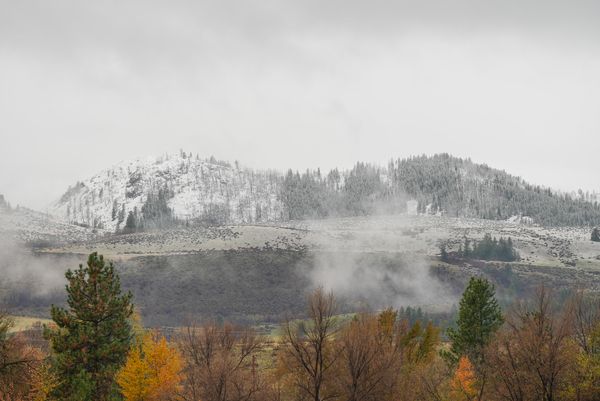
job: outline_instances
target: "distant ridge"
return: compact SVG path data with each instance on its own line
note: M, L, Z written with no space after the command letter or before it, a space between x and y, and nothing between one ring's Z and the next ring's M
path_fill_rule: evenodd
M482 164L444 154L391 160L385 168L359 162L349 171L332 170L325 175L318 169L299 172L256 171L213 159L203 159L181 151L180 154L123 162L71 187L51 206L51 212L72 223L117 232L126 232L186 224L247 224L335 216L348 216L407 212L407 201L416 201L416 212L423 214L444 214L453 216L515 221L557 226L591 226L600 224L600 205L589 196L559 193L546 188L529 184L520 178Z

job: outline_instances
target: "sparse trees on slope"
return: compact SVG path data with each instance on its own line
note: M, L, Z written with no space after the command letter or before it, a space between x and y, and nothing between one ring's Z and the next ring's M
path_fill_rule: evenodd
M129 319L133 312L130 293L122 294L119 277L114 270L112 263L106 264L101 254L91 253L86 266L80 265L76 271L67 270L66 277L69 283L66 287L68 309L52 305L51 316L57 328L46 328L46 335L54 352L53 367L59 379L57 385L52 394L55 399L74 401L107 401L113 399L118 393L114 377L124 363L130 346L132 335Z
M417 199L420 205L430 205L433 212L443 210L452 216L475 217L489 219L505 219L516 215L531 216L537 224L567 226L565 225L587 226L600 224L600 204L572 198L568 195L553 192L549 189L527 184L522 179L484 165L475 164L471 160L453 157L447 154L438 154L433 156L421 156L392 161L388 169L388 176L392 178L393 186Z
M166 186L156 191L150 191L147 196L145 203L141 206L141 220L140 224L145 228L164 228L177 223L171 208L168 205L168 200L173 197L174 194Z

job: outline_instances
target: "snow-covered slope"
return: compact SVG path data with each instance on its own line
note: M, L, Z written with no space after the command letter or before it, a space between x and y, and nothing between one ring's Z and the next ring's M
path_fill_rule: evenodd
M62 221L52 216L21 207L15 208L3 207L0 203L0 247L2 244L2 240L6 237L38 245L71 242L78 242L90 240L97 237L102 234L102 230L93 230L88 228L82 227Z
M445 214L460 217L506 220L516 215L521 223L555 226L600 226L600 207L590 201L596 195L580 192L576 198L527 183L520 178L502 171L445 154L402 159L389 163L387 168L358 162L351 170L332 170L326 174L317 169L300 174L291 172L255 171L215 160L204 160L182 152L178 155L124 162L70 188L48 211L67 221L113 232L119 231L128 232L169 227L190 221L216 225L238 224L371 214L386 212L400 213L409 210L420 214ZM411 200L412 209L404 206Z
M174 217L183 221L197 219L211 219L218 213L219 223L250 223L279 220L282 214L282 204L277 198L277 189L280 175L274 172L254 171L214 160L205 160L182 153L178 155L168 155L159 157L123 162L69 188L65 194L51 206L50 212L70 222L113 231L124 228L129 212L136 212L142 216L142 208L149 198L162 192Z

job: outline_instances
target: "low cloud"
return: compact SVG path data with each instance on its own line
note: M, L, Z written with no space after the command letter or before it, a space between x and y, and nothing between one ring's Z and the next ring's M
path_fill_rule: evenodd
M49 303L62 302L64 298L64 288L66 281L64 274L68 267L77 267L72 257L47 255L37 255L24 245L10 238L0 237L0 307L6 308L21 307L30 308L47 307Z
M451 304L455 299L449 287L431 273L428 264L423 260L416 257L391 253L322 252L316 254L316 263L314 269L308 273L314 286L322 286L342 298L352 301L359 301L366 302L370 307L379 308L390 306L397 308L403 306L437 307Z

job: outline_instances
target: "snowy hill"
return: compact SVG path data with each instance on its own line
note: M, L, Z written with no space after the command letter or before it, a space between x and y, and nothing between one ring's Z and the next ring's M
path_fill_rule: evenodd
M204 220L210 223L226 224L251 223L278 220L282 214L282 204L277 199L277 190L280 174L268 172L259 172L211 159L205 160L181 152L180 154L123 162L71 187L51 208L52 213L68 221L114 232L124 228L130 215L138 222L151 221L154 225L158 221L176 220L181 221Z
M503 171L445 154L393 160L384 167L359 162L350 170L333 170L323 174L319 169L297 172L255 171L213 159L201 159L180 151L181 154L124 162L70 188L50 209L51 213L69 222L111 232L130 232L200 223L204 225L249 224L268 222L371 215L385 213L427 214L509 221L550 226L600 226L600 204L593 202L595 194L581 192L573 196L530 184Z
M42 245L69 242L76 242L87 241L98 237L102 232L102 230L94 230L68 223L49 215L21 207L15 208L11 208L0 194L0 240L7 238L23 241L28 243Z

